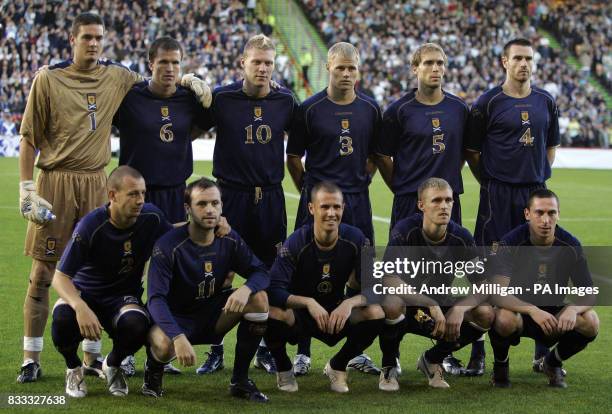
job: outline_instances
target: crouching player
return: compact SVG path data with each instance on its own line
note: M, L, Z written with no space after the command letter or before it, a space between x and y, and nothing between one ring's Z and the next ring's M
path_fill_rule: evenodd
M549 347L554 346L543 361L543 371L548 377L550 387L566 388L562 367L563 361L583 350L598 335L599 323L598 316L592 308L593 295L582 296L575 304L564 304L565 295L556 294L555 285L567 287L570 279L574 287L588 289L594 285L579 240L556 224L559 217L559 200L555 193L547 189L539 189L532 192L524 212L527 223L520 225L503 237L499 246L491 257L492 282L502 287L518 287L526 290L505 296L497 295L491 296L491 302L497 306L494 327L489 333L495 358L492 384L497 387L510 387L509 372L509 349L511 345L518 345L521 337L530 337ZM534 284L551 287L550 296L545 290L536 295Z
M216 344L238 323L238 328L233 371L230 387L230 395L258 402L267 402L268 398L258 390L253 381L248 378L248 368L265 331L268 317L268 303L265 291L269 284L269 275L264 264L256 257L236 232L232 231L225 237L215 237L215 228L219 222L222 210L221 194L216 182L203 178L188 184L185 193L185 203L190 219L189 223L173 230L160 239L155 246L148 275L148 308L155 324L150 332L142 393L159 398L162 394L162 380L164 365L176 357L183 366L193 366L197 360L192 344ZM227 275L234 271L247 279L244 285L235 290L225 288Z
M422 288L451 287L456 274L437 271L435 267L431 272L423 271L410 276L410 285L416 288L415 293L398 296L392 295L385 298L383 305L385 316L385 324L381 334L380 345L383 354L379 388L384 391L397 391L399 387L396 360L399 356L399 347L404 334L411 333L438 339L436 344L420 356L416 366L427 378L430 386L436 388L448 388L449 384L443 378L442 362L446 356L479 338L490 328L494 316L493 309L487 304L472 306L476 301L472 294L458 301L445 294L423 292ZM453 192L448 182L441 178L431 177L418 186L418 207L421 212L399 221L392 230L387 252L389 257L393 248L406 247L411 260L438 263L465 263L478 257L474 240L469 231L450 220L453 204ZM474 265L474 271L466 274L471 283L480 283L484 278L484 265L479 272ZM397 276L390 275L383 278L386 286L398 286L405 283Z
M141 301L143 292L142 277L145 264L151 254L155 240L172 228L158 208L144 202L146 188L144 179L139 172L128 166L121 166L112 172L107 180L109 204L92 211L79 222L63 255L53 280L53 285L60 297L53 309L52 338L55 346L65 359L67 367L66 380L66 393L72 397L84 397L87 391L80 359L77 354L78 345L83 339L100 340L102 328L107 331L113 342L113 348L102 364L102 369L106 377L110 393L115 396L127 396L128 387L119 364L125 357L136 352L145 344L150 326L149 316Z
M314 222L297 229L284 244L271 270L271 284L269 290L271 305L266 342L277 364L277 385L281 391L296 392L298 388L291 361L286 352L286 342L294 344L305 338L314 337L332 347L345 337L345 344L326 364L324 372L329 377L332 391L343 393L348 392L346 367L349 361L364 351L378 336L384 315L379 305L366 306L365 296L358 294L349 298L345 298L345 286L354 290L359 290L361 249L369 244L363 233L355 227L341 223L344 206L342 191L334 184L322 181L312 188L309 206L310 213L314 218Z

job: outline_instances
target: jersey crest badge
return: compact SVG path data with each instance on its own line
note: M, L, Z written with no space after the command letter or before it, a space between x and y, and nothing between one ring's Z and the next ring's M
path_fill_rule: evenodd
M530 125L529 114L529 112L525 111L521 111L521 118L522 126L529 125Z
M349 119L342 119L341 122L341 134L350 133L350 126Z
M206 273L211 273L213 269L213 265L211 261L206 261L204 264L204 269Z
M128 241L125 241L123 246L124 250L123 255L124 256L132 255L132 245L131 240L126 240Z
M440 122L439 118L432 118L432 123L433 131L434 133L439 132L437 133L441 132Z
M322 272L322 278L329 278L330 276L330 267L331 267L329 263L327 263L323 265Z
M262 107L257 106L255 107L254 108L254 121L262 121L263 119L263 114Z
M94 93L89 93L86 95L87 103L87 110L90 111L97 111L96 96L96 94Z
M167 106L162 106L161 109L161 113L162 121L169 121L171 120L169 114L169 107Z

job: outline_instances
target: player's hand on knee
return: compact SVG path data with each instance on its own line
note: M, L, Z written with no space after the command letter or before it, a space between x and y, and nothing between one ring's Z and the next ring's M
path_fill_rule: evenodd
M311 316L316 322L319 330L326 333L329 319L329 314L315 299L311 299L308 303L307 308Z
M531 318L539 325L545 335L550 336L556 333L558 324L557 319L553 315L534 306L530 314Z
M350 316L352 311L352 305L345 300L329 315L329 319L327 324L327 328L326 332L330 334L338 333L342 330Z
M182 334L175 338L173 342L174 346L175 354L178 361L182 366L187 367L195 365L196 355L192 345L184 334Z
M56 218L53 214L44 214L41 210L44 208L51 211L52 205L46 200L37 194L34 182L32 180L20 181L20 210L23 217L28 220L38 224L43 224Z
M85 302L83 302L76 306L74 310L75 310L78 326L79 325L80 332L83 337L90 340L101 340L102 327L97 317L93 311L89 308Z
M431 333L432 336L436 338L443 338L445 333L446 327L446 320L444 315L440 307L436 305L429 308L432 319L434 319L435 323L433 331Z
M232 293L228 298L226 303L223 309L226 312L235 312L239 313L243 312L246 305L252 292L249 286L243 285Z
M463 309L456 307L452 307L445 316L446 320L445 325L445 340L449 342L454 342L459 338L461 325L464 319L464 314Z
M559 334L565 333L574 329L576 324L577 314L575 310L571 306L567 306L558 314L557 318L558 322L557 329Z
M218 237L223 237L227 235L231 232L232 229L227 220L224 216L220 216L220 219L218 224L216 228L215 229L215 236Z
M199 78L192 73L182 75L181 81L181 85L192 90L204 108L210 108L212 101L212 93L207 83L203 80Z

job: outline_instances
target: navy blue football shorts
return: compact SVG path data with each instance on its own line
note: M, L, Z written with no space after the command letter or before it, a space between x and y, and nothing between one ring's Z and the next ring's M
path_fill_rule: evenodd
M244 187L218 180L221 191L223 206L223 214L232 228L242 237L253 252L266 266L271 267L276 257L278 250L286 238L287 224L284 193L281 184L264 187Z
M179 185L170 187L154 186L147 186L147 190L145 196L145 201L153 204L159 208L164 214L170 223L177 223L186 221L186 214L184 196L186 186L184 183Z
M502 239L504 235L525 222L524 210L527 205L530 193L535 189L545 188L545 184L530 184L520 185L504 183L494 180L490 180L482 183L480 191L480 200L474 236L477 245L482 246L491 246L494 242L498 242Z
M235 291L231 288L227 288L211 298L207 299L196 311L189 315L173 315L175 320L184 333L191 344L218 344L223 340L223 335L215 334L215 327L229 296Z
M142 291L134 295L123 295L99 297L81 292L81 297L96 315L102 326L111 338L115 338L116 321L120 314L120 309L127 305L138 305L143 309L149 319L151 319L141 299L142 295Z
M345 206L342 219L343 223L359 228L374 246L374 231L372 221L372 213L368 188L363 191L358 193L343 193ZM310 201L310 197L312 186L304 185L301 192L297 215L295 225L296 230L305 225L313 222L313 218L308 209L308 204Z

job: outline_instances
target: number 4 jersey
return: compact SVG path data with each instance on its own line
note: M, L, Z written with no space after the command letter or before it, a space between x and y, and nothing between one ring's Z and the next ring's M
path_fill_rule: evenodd
M502 87L498 86L489 90L479 97L471 110L468 126L468 149L481 152L481 177L486 180L493 179L510 184L521 184L544 183L551 175L551 169L546 156L546 148L558 146L560 141L557 107L553 98L548 92L533 86L530 94L523 98L514 98L503 93Z

